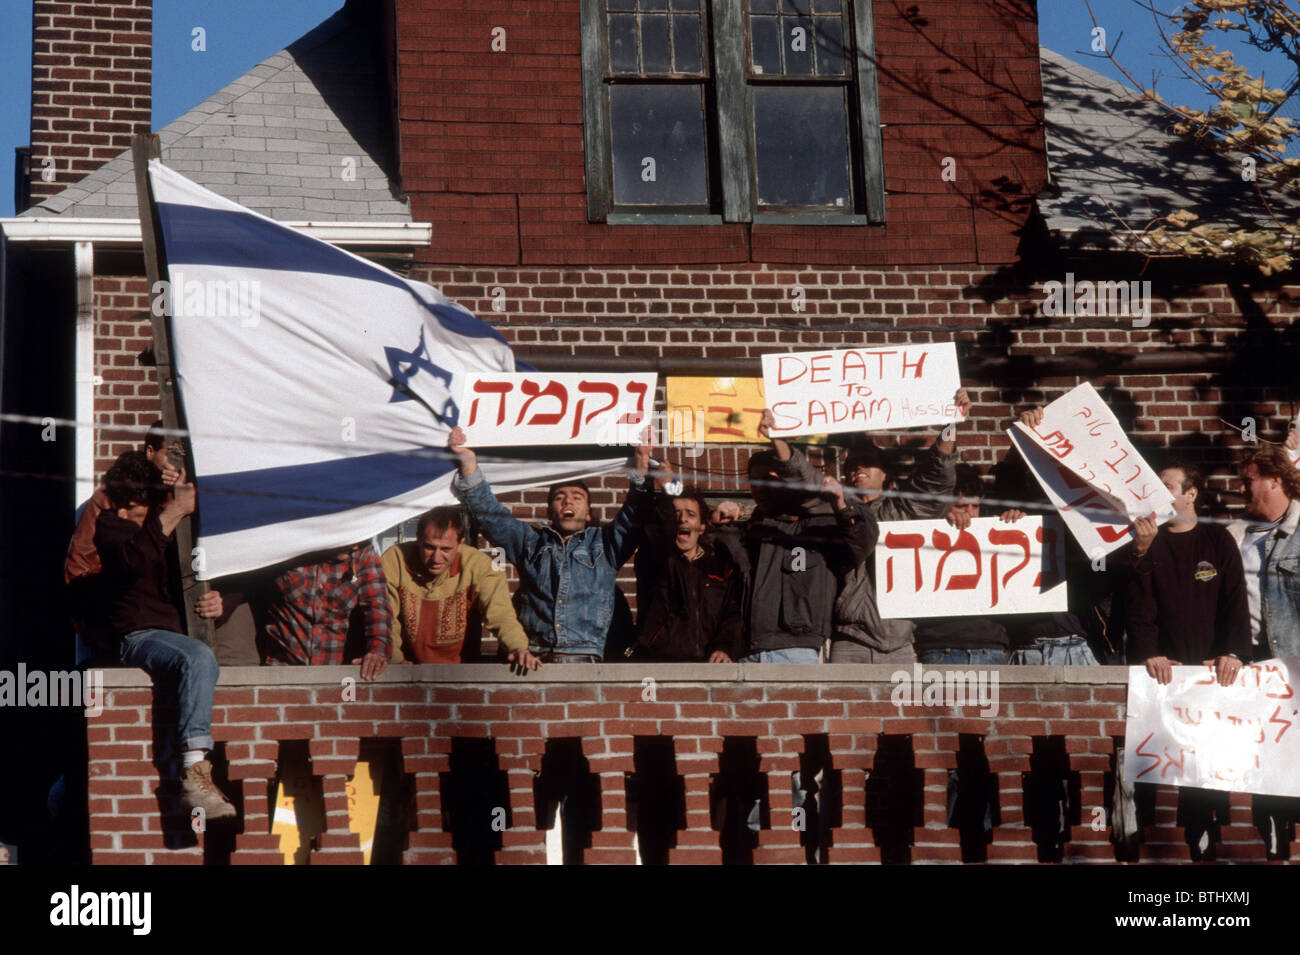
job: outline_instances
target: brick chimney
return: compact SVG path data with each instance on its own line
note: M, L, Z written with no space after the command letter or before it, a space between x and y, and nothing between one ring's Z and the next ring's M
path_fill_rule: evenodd
M32 108L27 184L30 205L37 203L71 185L130 147L132 134L151 130L152 0L33 0Z

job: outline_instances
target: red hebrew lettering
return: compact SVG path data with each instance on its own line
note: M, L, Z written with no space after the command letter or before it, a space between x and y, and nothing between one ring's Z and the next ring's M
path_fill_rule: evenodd
M645 421L645 404L649 385L644 382L633 381L626 384L627 391L638 396L636 411L625 413L618 421L619 425L636 424Z
M1266 664L1263 668L1268 675L1264 683L1266 688L1272 686L1276 683L1281 683L1282 692L1267 691L1265 697L1277 699L1290 699L1293 695L1293 691L1287 682L1283 680L1280 668L1274 664Z
M1170 770L1176 768L1177 775L1181 776L1183 772L1186 753L1185 749L1180 748L1177 760L1172 757L1166 748L1164 751L1164 755L1166 762L1164 767L1161 772L1161 779L1167 776Z
M1130 488L1127 489L1132 496L1137 500L1144 500L1150 496L1153 492L1148 483L1144 482L1141 487L1141 491L1135 491Z
M1269 719L1269 723L1282 726L1275 737L1274 742L1279 742L1284 733L1291 727L1292 723L1291 721L1279 718L1282 711L1282 709L1279 705Z
M1131 483L1139 477L1141 473L1141 469L1140 465L1134 464L1134 474L1128 479L1125 482L1126 485Z
M1068 457L1075 449L1073 443L1069 441L1061 431L1055 431L1043 437L1043 443L1050 452L1061 459Z
M721 427L714 425L710 425L707 431L707 435L722 434L742 438L746 435L741 427ZM710 413L719 413L728 415L728 424L734 419L734 413L731 407L725 406L709 406L706 410Z
M944 590L972 590L977 587L981 574L982 564L979 543L973 534L964 530L957 535L955 542L951 542L947 534L936 529L932 533L932 543L935 548L944 551L939 561L936 571L934 590L938 591L945 563L953 553L963 551L971 554L975 563L975 570L974 574L953 575Z
M923 367L926 357L928 357L928 351L923 351L918 359L913 363L908 362L908 353L904 350L902 358L902 377L907 378L907 373L909 368L915 368L915 373L911 376L915 379L922 378Z
M1203 679L1192 681L1191 685L1214 685L1216 681L1215 669L1212 665L1207 667L1208 675ZM1229 717L1230 720L1235 720L1235 717Z
M1056 546L1057 534L1056 528L1046 528L1041 525L1036 529L1035 535L1036 541L1043 545L1042 553L1047 562L1047 571L1039 573L1035 579L1034 586L1041 591L1046 591L1056 586L1061 580L1061 572L1058 563Z
M1153 760L1152 764L1141 771L1136 778L1140 779L1143 776L1157 768L1161 762L1160 758L1157 754L1143 751L1143 747L1150 742L1155 732L1151 732L1137 745L1136 750L1137 755L1144 758Z
M726 390L712 391L708 393L708 397L738 397L738 390L735 384L735 379L714 379L715 388L718 382L724 380L729 380L733 382L730 390Z
M1020 563L1005 573L1001 579L1001 584L1004 589L1011 577L1029 564L1031 547L1028 535L1022 531L991 528L988 534L989 543L994 546L1013 544L1023 547L1024 556ZM999 554L995 551L990 560L992 596L991 607L997 606L999 581L997 563Z
M889 549L914 549L914 589L919 590L923 585L923 580L920 553L926 542L924 535L919 533L903 534L888 531L885 536L885 546ZM887 573L892 587L892 555L887 560Z
M618 403L619 393L618 387L612 383L594 382L583 380L578 385L579 392L585 394L603 394L609 398L609 403L596 411L591 412L584 420L582 414L585 398L579 400L576 406L572 431L570 437L576 438L582 424L588 424L597 416L615 407ZM637 421L624 422L630 424L639 423L640 419L638 415ZM624 419L632 416L629 414L624 414Z
M1118 470L1116 466L1129 456L1129 451L1121 449L1123 453L1113 461L1103 461L1112 471L1114 473L1119 474ZM1112 440L1112 448L1117 447L1118 443Z
M474 383L473 390L476 394L496 394L499 398L498 410L495 424L499 426L504 424L505 418L506 402L505 397L513 388L513 384L509 382L492 382L479 380ZM480 399L476 396L471 403L470 415L468 426L472 426L476 420L478 407Z
M526 379L521 386L523 393L530 396L523 406L516 421L516 426L522 424L524 417L532 403L539 398L552 397L560 403L559 412L549 413L534 412L527 425L554 425L561 421L567 409L568 390L558 381L552 381L544 389L530 379Z
M1085 418L1085 421L1089 419L1093 416L1093 412L1091 408L1084 406L1080 408L1080 410L1075 412L1073 416Z
M1099 537L1106 543L1113 543L1130 536L1132 530L1130 526L1126 525L1098 525L1096 529Z

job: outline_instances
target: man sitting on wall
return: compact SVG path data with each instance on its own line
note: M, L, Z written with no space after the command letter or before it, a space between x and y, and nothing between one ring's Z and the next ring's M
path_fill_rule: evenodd
M419 663L458 663L465 659L466 649L474 645L483 621L507 650L509 663L522 669L535 670L540 663L528 648L528 640L511 604L506 574L494 568L489 557L465 542L464 513L457 507L436 507L420 517L416 540L392 545L382 557L392 618L393 661Z
M167 500L156 468L143 452L135 451L122 454L105 477L104 488L109 504L97 519L93 543L102 564L108 628L114 644L107 648L121 664L144 668L178 708L178 724L173 731L182 756L177 768L185 810L202 809L209 821L235 816L236 810L214 784L206 754L214 747L211 732L212 705L219 668L212 651L203 643L184 634L183 615L179 607L179 570L173 535L181 520L196 509L196 489L179 474ZM199 615L213 618L221 613L221 596L211 591L198 602Z
M548 525L530 525L512 516L499 502L479 470L475 453L465 446L466 434L459 426L452 431L448 448L460 458L458 475L452 480L452 493L465 504L489 540L501 548L519 573L520 583L515 599L517 614L529 638L529 652L545 662L570 663L600 662L606 651L606 641L615 616L617 571L637 550L652 501L649 446L636 447L632 469L628 473L631 488L615 520L608 527L591 526L589 491L583 480L564 481L552 486L548 496Z

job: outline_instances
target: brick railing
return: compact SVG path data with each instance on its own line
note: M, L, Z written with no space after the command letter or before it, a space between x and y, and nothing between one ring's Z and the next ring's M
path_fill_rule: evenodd
M816 855L828 862L1113 862L1118 854L1108 835L1117 746L1122 745L1127 672L1124 668L1000 667L996 716L979 716L980 707L893 706L890 666L666 665L551 666L521 678L496 665L393 666L375 683L354 682L355 667L226 668L217 689L214 719L217 776L242 813L237 827L196 832L175 807L154 763L154 692L142 670L105 671L105 711L88 722L90 842L94 863L283 863L270 804L281 766L298 759L317 787L324 825L309 854L312 863L361 863L361 838L349 828L348 785L359 755L390 764L381 799L375 859L418 864L462 861L628 863L643 859L676 863L803 862ZM1143 862L1189 861L1191 854L1176 820L1177 791L1162 785L1139 800ZM1234 794L1216 857L1226 861L1263 861L1263 845L1250 820L1250 797ZM551 831L560 799L565 802L563 839Z

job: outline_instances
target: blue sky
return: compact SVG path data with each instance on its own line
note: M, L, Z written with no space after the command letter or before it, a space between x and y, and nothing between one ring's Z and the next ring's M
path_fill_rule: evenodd
M262 60L288 45L342 6L342 0L155 0L153 127L160 128ZM14 149L29 141L31 0L0 0L0 113L0 216L13 215ZM1155 55L1158 37L1150 15L1131 0L1091 0L1100 25L1106 29L1110 45L1134 76L1147 83L1154 71L1171 72L1167 62ZM1119 80L1119 74L1108 61L1091 55L1092 24L1083 0L1039 0L1041 44ZM1157 87L1168 96L1194 96L1186 84L1164 81ZM195 26L206 30L206 52L196 52L190 47ZM1265 76L1277 86L1290 80L1280 71ZM1297 116L1294 105L1288 104L1282 115ZM1158 0L1161 9L1171 9L1179 4Z
M344 0L154 0L154 75L152 125L156 131L264 59L281 50L341 7ZM32 0L0 0L0 116L0 217L13 215L14 149L29 142ZM192 50L192 31L196 26L205 29L206 51Z

